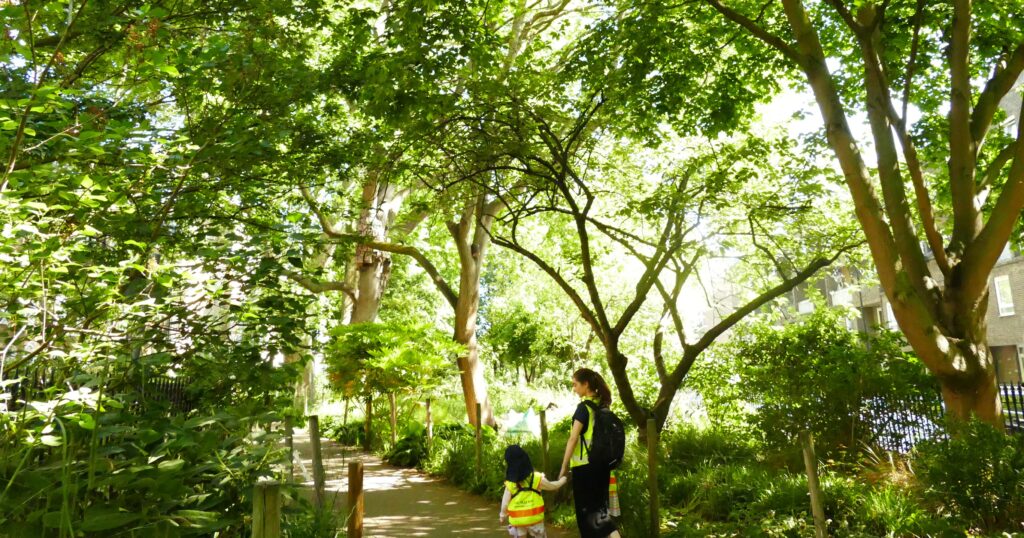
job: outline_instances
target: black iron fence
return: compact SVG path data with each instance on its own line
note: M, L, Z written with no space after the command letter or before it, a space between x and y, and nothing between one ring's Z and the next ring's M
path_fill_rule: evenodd
M943 435L941 425L944 413L942 398L939 391L896 402L880 400L867 402L862 415L862 420L870 431L868 443L894 452L907 453L920 441ZM999 384L1005 428L1010 432L1024 432L1024 384Z
M127 402L130 412L139 413L156 407L165 408L172 414L186 414L195 408L195 400L190 394L188 389L192 383L188 377L151 376L136 382L119 381L111 386L104 388L109 396L113 392L132 394L132 402ZM75 373L53 368L26 368L3 373L4 380L13 380L0 389L0 393L6 394L6 409L17 410L26 402L52 399L60 393L80 387Z
M862 419L868 430L865 441L872 446L877 446L889 451L908 453L918 442L940 435L943 411L941 398L937 392L933 393L928 392L915 397L894 401L882 398L868 400L862 413Z
M999 384L1005 425L1008 431L1015 432L1020 432L1024 431L1024 384Z

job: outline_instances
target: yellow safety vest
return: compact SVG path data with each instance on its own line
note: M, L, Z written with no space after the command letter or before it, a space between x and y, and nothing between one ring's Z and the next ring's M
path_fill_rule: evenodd
M570 464L570 468L572 468L590 463L588 455L593 435L595 417L590 407L585 405L588 415L588 423L586 431L583 433L582 438L578 440L576 448L571 457ZM589 400L599 405L599 400L592 398L585 398L585 400ZM583 448L586 443L587 449Z
M518 483L505 481L506 486L512 494L508 508L509 524L516 527L530 526L544 521L544 501L539 491L541 481L543 474L535 472L530 479L532 491L523 487Z

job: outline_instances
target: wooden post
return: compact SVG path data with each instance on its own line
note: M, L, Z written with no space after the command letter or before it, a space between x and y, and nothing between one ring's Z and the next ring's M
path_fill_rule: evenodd
M348 517L347 538L362 538L363 534L364 497L363 492L363 463L360 461L354 461L349 463L348 474L348 507L349 513Z
M431 399L427 397L425 404L425 411L426 417L425 421L428 455L432 446L432 428L431 405Z
M390 412L391 412L390 418L391 420L391 446L393 447L397 444L396 430L397 426L396 403L396 399L394 393L389 393Z
M293 418L290 416L286 416L284 422L284 426L288 458L288 463L287 467L288 471L288 482L290 483L294 481L294 437Z
M280 484L276 482L260 482L254 487L252 533L253 538L281 538L281 507Z
M656 538L660 535L660 508L658 488L657 469L657 461L659 437L655 420L652 418L647 420L647 435L648 467L649 477L648 484L650 500L649 505L650 512L649 531L649 537Z
M800 435L804 461L807 475L807 480L811 503L812 512L815 524L815 534L816 538L823 538L827 537L827 524L822 503L820 486L818 481L817 462L814 450L814 446L813 435L807 431L803 431Z
M325 472L323 465L318 415L310 415L309 422L310 438L313 452L312 459L313 472L315 496L315 503L318 508L323 507L324 495Z
M546 410L541 408L539 416L540 420L542 461L542 469L545 474L548 472L549 463L548 444L548 432L546 420Z
M363 450L369 452L371 448L371 436L372 432L371 428L372 418L372 395L367 397L364 430Z
M477 402L476 405L476 450L475 454L476 456L476 475L478 480L481 479L482 467L482 422L481 418L482 414L481 403Z

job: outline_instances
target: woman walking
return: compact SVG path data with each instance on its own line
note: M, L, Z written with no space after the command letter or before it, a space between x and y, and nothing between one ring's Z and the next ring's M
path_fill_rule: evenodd
M608 511L610 470L589 464L588 454L594 427L594 414L587 403L588 400L599 408L608 407L611 403L611 391L602 376L593 370L584 368L576 371L573 375L572 383L574 392L583 399L574 413L571 432L566 447L559 478L566 476L568 469L572 471L572 485L577 524L582 538L620 538L617 528Z

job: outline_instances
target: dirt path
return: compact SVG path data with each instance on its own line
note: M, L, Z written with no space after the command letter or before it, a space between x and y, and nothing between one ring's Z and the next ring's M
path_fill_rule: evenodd
M414 470L390 466L374 456L341 447L336 443L325 439L322 443L326 480L327 502L333 504L338 511L345 511L348 463L359 458L364 462L364 481L365 509L364 522L365 536L402 538L409 537L497 537L508 536L504 526L498 523L499 504L461 490L443 480L425 475ZM308 437L296 431L295 447L307 472L311 474L311 447ZM570 538L576 534L548 525L548 538ZM308 480L300 466L296 465L296 481ZM310 479L304 485L313 486Z

